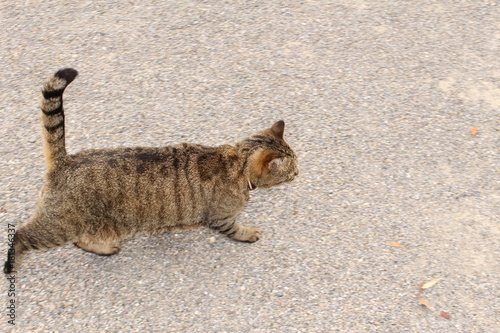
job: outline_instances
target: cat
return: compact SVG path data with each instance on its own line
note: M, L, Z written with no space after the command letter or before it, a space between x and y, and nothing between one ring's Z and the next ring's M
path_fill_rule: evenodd
M19 227L14 236L13 246L9 248L4 269L5 274L16 272L26 253L32 250L47 249L72 243L84 250L100 255L112 255L119 252L121 240L140 234L155 234L201 226L206 226L238 241L255 243L261 236L258 229L239 225L235 220L249 199L249 191L259 188L267 188L292 182L298 174L297 156L284 138L285 123L281 120L276 122L268 129L261 131L234 145L210 146L184 143L165 147L145 147L87 150L71 155L66 154L64 114L62 96L65 89L79 74L75 69L66 68L58 71L46 82L42 91L41 112L43 127L43 144L47 170L35 211L30 220Z

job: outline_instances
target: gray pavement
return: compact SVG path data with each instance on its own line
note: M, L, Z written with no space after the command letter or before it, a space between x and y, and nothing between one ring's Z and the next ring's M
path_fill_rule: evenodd
M204 229L127 240L118 256L102 258L70 246L29 255L16 278L16 327L11 327L3 305L0 328L19 332L500 332L499 294L500 132L499 2L492 1L346 1L0 1L1 58L0 67L0 157L0 214L2 222L0 248L3 257L7 249L8 223L18 225L32 214L44 171L37 100L44 80L60 67L74 66L81 74L65 93L68 151L73 152L96 147L159 146L187 141L214 145L232 143L283 118L286 122L286 136L300 158L300 175L292 185L254 193L239 221L260 228L263 238L255 244L241 244ZM419 284L435 279L443 280L419 293ZM1 291L7 303L9 286L6 280ZM429 309L419 304L419 297L429 301Z

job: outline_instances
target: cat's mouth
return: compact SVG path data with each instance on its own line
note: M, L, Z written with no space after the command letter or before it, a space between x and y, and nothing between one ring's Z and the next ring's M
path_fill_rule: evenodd
M290 176L289 178L286 182L286 183L290 183L294 181L298 174L298 170L294 175Z
M293 182L295 178L295 176L293 176L277 184L276 185L276 186L280 186L285 184L289 184Z

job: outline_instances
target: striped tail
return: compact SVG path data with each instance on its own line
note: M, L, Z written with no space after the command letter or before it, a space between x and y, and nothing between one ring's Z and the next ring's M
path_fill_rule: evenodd
M43 130L43 141L45 157L48 170L54 169L57 164L63 161L67 155L65 145L64 115L62 95L67 85L73 81L78 74L77 70L70 68L66 68L60 70L51 78L46 82L42 91L43 97L41 103Z

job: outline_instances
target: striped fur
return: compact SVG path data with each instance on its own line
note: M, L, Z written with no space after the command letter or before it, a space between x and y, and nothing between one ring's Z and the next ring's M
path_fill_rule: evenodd
M224 145L216 147L184 143L178 145L158 148L147 148L143 147L112 149L89 150L67 156L64 143L64 120L62 95L65 88L78 75L74 69L62 69L46 82L43 92L42 107L45 152L48 170L35 213L29 221L20 226L15 235L14 256L9 256L4 268L6 274L16 271L26 253L32 250L47 249L73 242L82 249L101 255L111 255L119 252L121 240L139 234L156 234L174 230L206 226L239 241L254 242L261 238L257 228L246 227L238 224L236 217L249 200L249 191L258 188L267 188L292 181L298 173L296 156L283 137L285 123L279 120L271 127L233 145Z
M61 163L66 157L64 122L64 115L62 95L67 85L73 81L79 73L75 69L67 68L58 71L55 75L46 82L42 91L41 111L41 115L43 126L43 142L47 168L49 171L55 168L56 164Z

